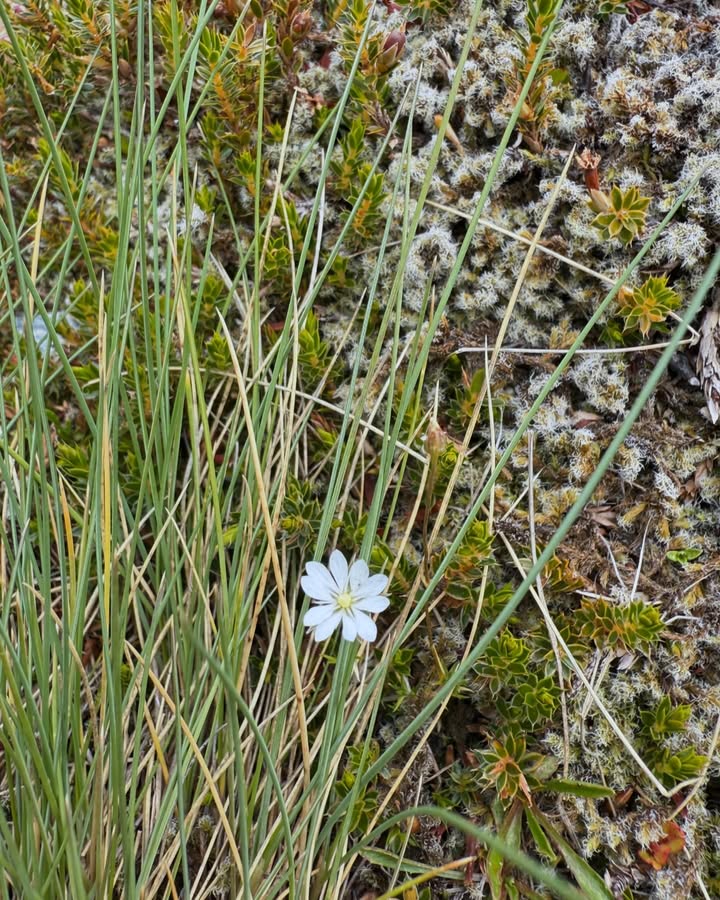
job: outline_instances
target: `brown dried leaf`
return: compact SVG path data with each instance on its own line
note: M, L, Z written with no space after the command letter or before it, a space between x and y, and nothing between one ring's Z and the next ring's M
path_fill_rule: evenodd
M617 515L611 504L602 504L586 508L587 512L594 523L598 525L601 529L605 529L609 530L615 527L617 520Z
M695 496L700 489L703 483L712 472L713 468L713 459L706 459L701 461L695 470L692 476L687 480L683 486L683 495L690 497Z
M696 368L705 396L711 421L715 425L720 417L720 302L716 302L706 313L701 327Z

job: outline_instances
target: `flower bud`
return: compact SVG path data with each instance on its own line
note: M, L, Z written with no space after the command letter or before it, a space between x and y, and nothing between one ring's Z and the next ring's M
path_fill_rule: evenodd
M298 42L308 35L312 26L312 15L307 9L300 9L293 17L290 26L290 35L294 42Z
M390 70L396 63L404 51L406 40L405 32L399 30L395 30L387 35L384 42L382 50L375 61L375 68L377 72L381 74Z
M606 213L611 207L609 198L603 191L591 188L589 191L591 198L590 206L592 210L598 213Z
M426 433L426 445L428 452L431 457L440 455L447 447L450 442L448 434L433 417Z
M536 115L535 111L531 105L527 101L523 101L521 108L520 114L519 118L523 121L530 121L534 120Z

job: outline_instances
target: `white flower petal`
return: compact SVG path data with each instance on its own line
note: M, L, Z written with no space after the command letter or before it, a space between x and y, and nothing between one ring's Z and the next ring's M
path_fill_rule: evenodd
M367 564L363 559L358 559L351 565L349 572L349 580L351 593L356 597L357 591L363 588L369 577L369 569Z
M306 564L306 570L307 574L304 578L309 578L316 587L316 591L320 591L324 586L325 590L325 596L334 596L337 590L335 582L330 572L326 566L318 562L311 561Z
M329 588L325 582L313 574L306 575L301 578L301 585L306 595L319 602L324 603L332 603L335 598L336 588L333 581L333 587ZM328 580L331 581L329 573L327 573Z
M318 625L334 614L334 608L329 604L322 605L313 607L307 610L303 619L304 626L311 628Z
M314 635L315 642L317 642L327 639L333 632L341 620L342 616L341 612L337 611L332 613L329 617L322 622L315 628Z
M377 629L375 624L371 618L361 611L355 611L355 622L359 637L366 641L371 642L375 640L377 636Z
M376 574L369 577L363 584L358 586L353 592L353 596L357 599L362 599L368 597L380 596L386 588L389 580L387 576L382 574Z
M378 596L374 597L364 598L355 602L353 606L354 610L362 611L368 613L379 613L388 608L389 604L388 598L383 596Z
M344 591L347 587L348 575L348 565L345 557L342 552L336 549L331 554L329 562L329 568L340 592Z
M357 636L357 628L352 614L346 613L342 615L342 635L345 640L354 641Z

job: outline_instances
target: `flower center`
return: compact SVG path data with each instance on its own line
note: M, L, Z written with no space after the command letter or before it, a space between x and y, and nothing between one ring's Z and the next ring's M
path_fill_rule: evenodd
M354 603L352 595L348 591L344 591L337 596L336 601L336 605L339 609L346 610L350 609Z

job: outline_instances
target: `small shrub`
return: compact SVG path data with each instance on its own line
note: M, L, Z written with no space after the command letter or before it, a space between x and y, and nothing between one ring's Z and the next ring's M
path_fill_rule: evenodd
M575 613L575 620L583 637L593 640L599 649L614 649L621 652L634 651L648 652L650 648L658 639L664 627L663 621L657 608L640 600L635 600L626 605L616 605L605 599L601 598L596 600L584 600L580 610Z
M680 305L680 298L678 294L667 286L667 276L649 278L641 285L633 290L622 292L620 315L625 319L625 331L638 329L644 338L646 337L654 326L657 330L667 331L663 324L670 313Z
M613 187L609 198L601 191L592 191L593 198L589 205L598 214L591 224L599 231L602 239L608 241L615 239L626 245L639 235L645 227L647 208L651 199L641 196L637 187L634 186L623 192L617 187Z

